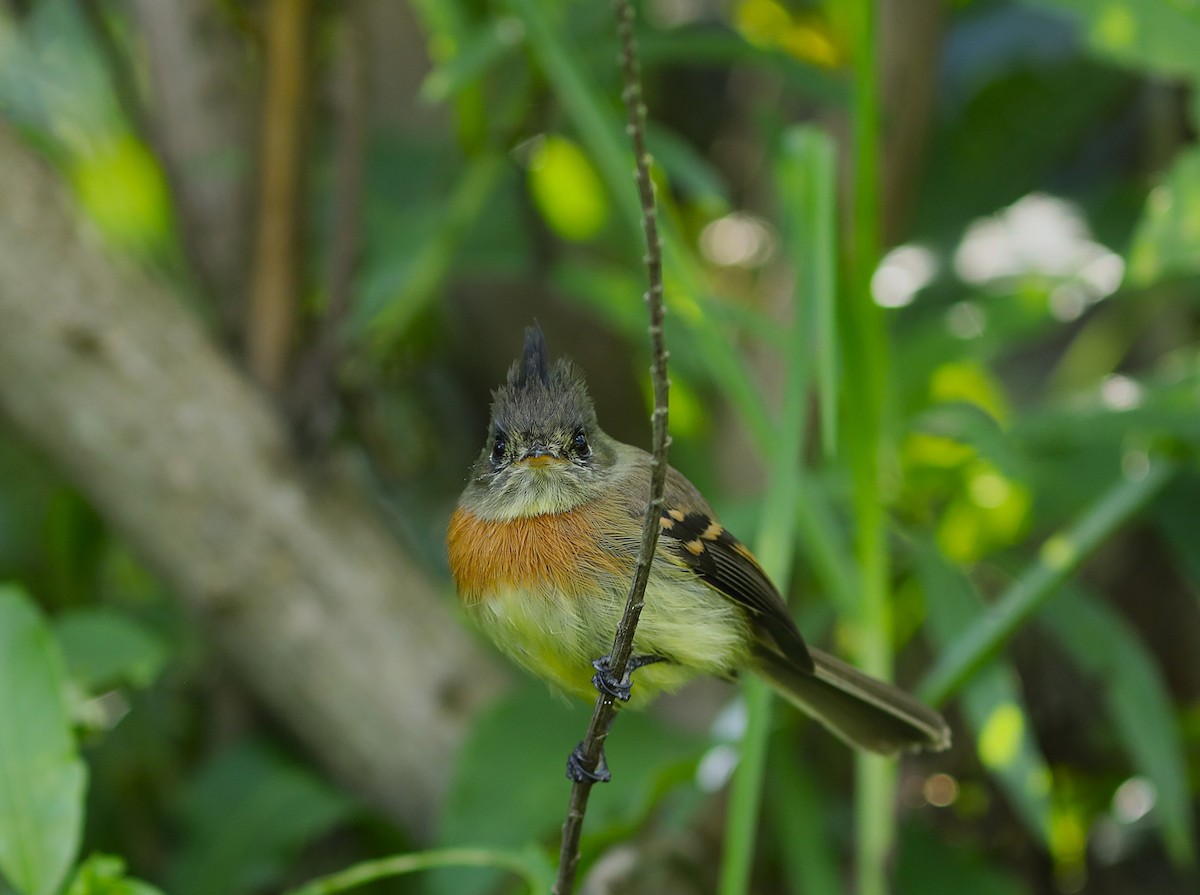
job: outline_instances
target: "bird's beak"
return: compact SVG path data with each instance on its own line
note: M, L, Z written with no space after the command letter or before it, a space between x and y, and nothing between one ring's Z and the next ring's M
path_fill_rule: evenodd
M558 453L542 445L535 445L521 456L518 461L522 465L532 468L538 468L561 464L567 462Z

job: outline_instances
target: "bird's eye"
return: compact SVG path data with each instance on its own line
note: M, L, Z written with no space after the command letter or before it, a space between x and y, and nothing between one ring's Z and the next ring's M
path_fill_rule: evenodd
M579 429L574 433L573 444L576 454L581 457L587 457L590 453L590 447L584 430Z
M495 434L491 458L493 463L498 464L503 460L507 447L506 437L503 433L499 432Z

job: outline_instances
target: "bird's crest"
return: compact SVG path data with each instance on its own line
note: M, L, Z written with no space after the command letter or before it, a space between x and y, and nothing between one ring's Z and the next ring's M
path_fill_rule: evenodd
M539 430L580 426L595 427L595 412L582 375L568 359L560 358L551 364L544 334L537 322L525 329L524 344L521 356L510 367L506 382L495 392L492 410L494 424L506 431Z
M522 355L510 381L518 387L526 388L535 381L545 386L550 384L550 366L544 334L536 320L532 326L526 327L524 337L524 347Z

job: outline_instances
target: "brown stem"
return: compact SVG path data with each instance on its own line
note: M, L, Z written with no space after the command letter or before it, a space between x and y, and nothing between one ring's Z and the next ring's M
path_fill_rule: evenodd
M663 333L663 295L661 243L658 234L654 189L649 170L649 156L645 147L645 109L642 99L640 72L633 35L633 9L627 0L615 0L624 78L623 98L627 111L628 129L635 155L635 172L647 249L645 259L649 287L645 297L648 306L653 354L652 373L655 402L653 417L651 491L644 519L636 569L623 614L610 651L610 668L617 680L624 679L632 653L634 636L644 603L644 595L660 531L660 519L664 498L668 445L668 399L667 354ZM592 780L574 782L564 825L558 873L553 892L557 895L569 895L573 889L579 858L579 846ZM589 728L580 748L586 767L596 769L617 711L612 696L602 693L597 700Z
M300 286L300 198L302 193L304 124L307 105L307 58L313 0L270 0L266 31L266 72L260 164L261 192L247 344L249 368L259 381L273 390L282 384L295 324Z

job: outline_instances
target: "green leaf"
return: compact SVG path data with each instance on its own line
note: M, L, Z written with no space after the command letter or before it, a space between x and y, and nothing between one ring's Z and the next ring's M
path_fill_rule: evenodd
M1134 286L1145 286L1165 277L1200 274L1200 149L1194 147L1180 153L1176 158L1165 180L1151 191L1134 234L1128 257L1127 281Z
M530 154L528 180L530 193L536 206L551 229L562 238L574 242L586 242L599 236L608 221L608 200L599 177L587 156L576 143L561 135L549 134L539 141Z
M1167 78L1186 78L1195 83L1200 79L1200 54L1195 53L1200 41L1200 7L1177 0L1031 0L1037 5L1065 13L1079 24L1091 49L1098 57ZM1193 116L1200 110L1200 105L1193 104Z
M836 155L832 138L819 128L805 126L788 129L781 140L775 175L781 221L789 258L796 272L795 313L804 315L805 344L793 345L792 350L810 351L819 400L821 442L825 458L832 458L836 452L838 375L836 265L837 260L836 181Z
M1138 772L1151 781L1157 794L1156 811L1162 823L1166 847L1176 863L1189 864L1195 862L1195 830L1190 806L1187 768L1182 738L1163 676L1145 647L1124 622L1103 600L1071 587L1037 616L1048 626L1080 668L1097 679L1117 735Z
M174 895L233 895L275 883L300 849L350 816L353 804L313 775L254 743L242 743L218 755L193 780L185 801L184 845L170 874L169 891Z
M1195 53L1195 47L1200 41L1200 8L1175 0L1037 0L1038 4L1070 13L1080 22L1092 47L1109 58L1166 75L1184 75L1200 71L1200 62Z
M168 657L166 646L158 637L128 615L109 607L88 607L62 613L54 622L54 630L65 657L69 675L87 691L94 693L110 687L126 684L136 687L146 687L156 679Z
M1050 770L1025 720L1028 716L1016 673L1006 661L999 659L980 670L964 689L961 699L965 716L975 735L977 752L984 767L995 779L1028 829L1045 844L1049 842L1050 820ZM932 542L919 542L913 552L929 612L930 629L942 649L960 638L982 610L983 605L969 579L957 568L951 565Z
M156 157L147 146L130 134L117 133L96 141L90 151L76 156L71 178L79 203L89 214L101 232L119 248L145 251L161 250L170 219L170 196L165 178Z
M950 439L957 443L970 446L986 457L1008 478L1021 479L1027 475L1025 459L1009 434L1003 429L994 416L986 411L978 404L965 401L957 401L949 403L937 403L914 418L912 425L914 431Z
M27 595L14 585L0 586L0 837L0 874L23 895L50 895L57 891L79 847L87 770L78 755L70 726L64 691L66 683L62 659L47 625Z
M929 170L918 201L916 230L927 235L958 236L962 221L988 214L1043 186L1056 165L1073 158L1085 136L1095 129L1097 119L1116 103L1127 84L1126 75L1084 57L1056 64L1008 69L977 92L959 115L948 117L936 136L931 155L940 161ZM997 164L997 147L1003 147L1003 164Z
M144 882L126 876L124 860L116 856L97 853L88 857L78 868L64 895L162 895L161 890Z

